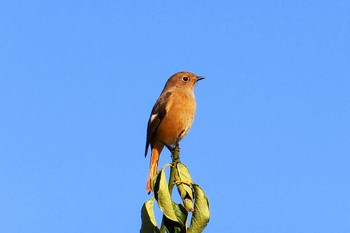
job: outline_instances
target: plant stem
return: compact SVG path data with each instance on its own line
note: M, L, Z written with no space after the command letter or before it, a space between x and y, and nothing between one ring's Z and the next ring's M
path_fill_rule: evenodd
M180 149L178 145L176 145L172 154L172 164L170 168L170 174L168 188L170 195L171 196L172 196L172 192L175 182L175 177L177 166L178 161L179 163L180 157ZM161 223L160 233L165 233L164 216L163 214L162 225Z
M169 191L170 195L172 195L172 191L175 183L175 177L177 166L178 161L179 163L180 155L180 149L177 145L174 149L172 156L172 165L170 169L169 186Z

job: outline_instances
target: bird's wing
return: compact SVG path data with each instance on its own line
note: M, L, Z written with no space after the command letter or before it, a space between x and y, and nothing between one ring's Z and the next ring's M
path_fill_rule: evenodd
M148 151L148 147L158 127L166 115L169 108L170 100L169 102L170 95L171 97L171 92L166 92L161 94L154 106L151 113L148 123L147 132L146 144L145 151L145 155L146 157Z

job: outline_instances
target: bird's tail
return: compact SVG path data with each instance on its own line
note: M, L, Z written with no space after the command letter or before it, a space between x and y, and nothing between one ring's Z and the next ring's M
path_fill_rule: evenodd
M156 175L158 166L158 162L160 153L159 152L156 148L152 148L149 171L146 186L146 190L148 194L151 192L152 188L152 180L155 175Z

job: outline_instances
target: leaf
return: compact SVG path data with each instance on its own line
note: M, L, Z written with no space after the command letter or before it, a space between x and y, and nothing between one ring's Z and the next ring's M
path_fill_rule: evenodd
M188 211L186 209L183 205L175 203L176 202L172 202L173 207L175 211L176 216L180 225L182 226L186 226L187 224Z
M165 217L164 220L164 225L166 228L168 233L184 233L186 232L187 224L187 220L188 212L184 207L182 204L178 204L174 202L172 202L173 207L175 211L176 217L177 215L178 222L174 222Z
M181 181L185 181L189 183L192 183L192 179L190 173L188 169L183 163L179 162L177 164L178 174L179 172L179 177Z
M155 220L153 205L154 207L154 198L151 198L151 199L144 203L144 204L142 207L141 214L142 224L140 232L143 233L159 233L160 231L157 226L156 219Z
M164 216L163 221L164 219L164 225L167 233L185 233L186 231L186 229L182 227L182 229L178 223L177 224L173 221L169 219Z
M192 186L194 190L194 197L195 199L193 217L192 215L191 223L189 228L188 233L199 233L203 231L209 221L210 217L209 205L209 201L204 192L198 185L194 184Z
M171 220L175 222L178 222L172 203L171 196L169 192L165 174L164 169L169 165L165 165L157 175L154 188L155 197L161 210L166 217Z
M195 211L194 210L193 201L189 199L183 199L183 203L186 209L187 210L191 212Z
M179 162L177 165L177 175L176 179L178 191L183 201L183 203L185 207L188 211L192 211L194 210L193 203L193 191L190 185L192 184L192 179L188 169L185 165Z

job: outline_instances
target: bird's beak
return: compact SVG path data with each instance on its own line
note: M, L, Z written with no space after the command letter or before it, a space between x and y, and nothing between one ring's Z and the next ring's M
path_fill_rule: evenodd
M197 82L206 78L202 76L197 76L196 78L198 79L196 80Z

